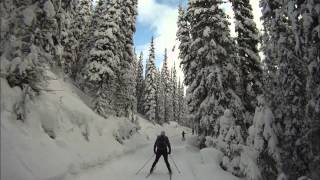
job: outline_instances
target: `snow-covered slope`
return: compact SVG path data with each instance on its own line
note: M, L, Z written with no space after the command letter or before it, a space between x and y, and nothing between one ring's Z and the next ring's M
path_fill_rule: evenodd
M137 134L135 131L137 126L122 118L111 117L107 119L102 118L90 109L81 99L83 99L72 85L63 81L56 77L54 73L48 72L51 79L47 88L50 91L45 91L32 100L26 100L26 117L24 121L18 120L14 110L15 104L22 100L22 93L20 88L10 88L6 80L1 77L1 180L34 180L61 179L66 177L71 174L76 174L86 169L100 165L125 153L130 152L147 144L152 142L157 134L163 129L168 131L169 136L175 136L178 125L174 123L162 126L152 124L138 116L138 123L141 129ZM114 139L116 134L122 139L131 136L129 140L124 140L122 145Z

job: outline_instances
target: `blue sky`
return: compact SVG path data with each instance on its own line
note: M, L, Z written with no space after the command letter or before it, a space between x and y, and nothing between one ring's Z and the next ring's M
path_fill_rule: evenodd
M178 8L180 1L185 7L188 1L189 0L138 0L138 14L137 21L136 32L134 36L134 41L137 55L142 51L144 55L145 60L148 56L149 44L152 36L156 37L155 38L156 60L157 67L161 68L161 64L163 59L164 49L167 48L168 50L168 66L171 67L175 66L178 73L178 77L183 78L183 74L179 66L180 61L178 58L179 51L177 47L179 42L176 39L177 24L178 12ZM253 10L254 17L259 29L261 29L261 24L260 20L261 12L259 8L259 0L250 0ZM224 4L223 8L228 15L233 19L233 14L232 9L230 4ZM230 19L231 26L230 27L232 36L235 36L234 29L234 24L232 19ZM171 50L175 47L174 51Z
M156 28L151 27L149 23L147 22L141 22L141 17L138 17L137 26L137 30L134 36L134 41L136 46L140 46L145 44L149 42L151 37L151 36L156 34ZM161 4L172 8L176 8L179 6L180 0L155 0L155 1L157 4ZM181 0L182 3L186 3L186 0ZM141 16L140 13L139 15Z
M152 36L154 36L155 40L156 56L156 64L160 69L163 58L164 50L167 47L170 54L169 49L171 50L173 46L177 43L175 34L177 29L176 22L178 15L178 10L179 0L138 0L138 10L137 27L136 32L134 36L134 41L137 54L140 54L141 50L144 54L145 59L148 55L149 44ZM177 57L170 56L169 63L174 64L173 62ZM181 0L182 3L188 0Z

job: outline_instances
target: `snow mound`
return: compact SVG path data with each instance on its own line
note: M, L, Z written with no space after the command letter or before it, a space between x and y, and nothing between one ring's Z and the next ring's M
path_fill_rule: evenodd
M200 153L202 160L202 164L195 166L194 165L195 179L207 179L213 175L214 173L214 179L233 180L240 180L240 179L236 177L229 172L225 171L220 167L220 163L222 162L223 154L222 152L214 148L205 148L200 151Z
M78 174L83 171L90 168L103 166L105 163L118 158L126 153L130 153L147 145L152 144L161 131L165 130L168 137L176 137L181 136L182 129L186 132L191 130L181 126L174 122L162 126L149 122L137 114L136 121L132 122L126 118L110 117L106 119L98 115L88 106L90 98L84 97L83 93L69 82L66 82L60 79L52 72L47 73L50 79L46 88L40 95L33 98L25 97L25 116L22 120L18 120L17 111L17 104L21 104L22 100L25 96L21 89L17 87L11 88L6 79L1 78L1 170L1 179L6 180L38 180L67 179L72 175Z
M110 160L140 147L144 144L148 143L142 135L136 132L138 127L125 118L110 117L107 119L103 118L91 110L72 89L71 85L61 80L52 73L48 72L50 79L47 89L38 96L32 99L27 97L25 103L26 111L24 120L17 120L16 109L17 104L21 103L24 95L19 87L11 88L5 79L1 77L1 173L1 179L6 180L36 180L61 179L65 177L69 174L76 174L83 170L101 165ZM116 139L115 134L122 139L124 145L121 145ZM129 136L132 136L129 141Z
M204 164L217 164L219 167L219 165L222 161L223 156L224 156L222 152L216 149L212 148L205 148L200 151L202 159L203 159Z

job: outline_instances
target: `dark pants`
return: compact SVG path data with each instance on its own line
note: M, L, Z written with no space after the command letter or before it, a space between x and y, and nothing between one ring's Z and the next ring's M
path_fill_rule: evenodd
M165 157L164 158L164 160L168 169L169 173L171 173L171 170L170 165L168 161L168 155L167 151L160 151L162 150L156 152L156 157L154 162L150 170L150 173L152 173L154 168L156 165L161 156Z

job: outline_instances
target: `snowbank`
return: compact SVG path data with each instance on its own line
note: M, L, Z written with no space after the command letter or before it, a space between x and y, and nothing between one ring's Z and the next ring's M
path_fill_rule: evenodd
M26 100L26 116L24 122L18 120L15 111L15 106L22 98L23 92L18 88L11 88L5 79L1 78L1 173L1 179L6 180L35 180L58 179L65 177L68 174L74 174L80 172L81 170L96 166L139 147L143 144L147 143L140 134L136 134L131 140L135 142L129 142L122 145L114 139L115 132L119 134L124 133L122 126L128 120L124 119L111 117L109 119L105 119L99 116L94 112L73 92L71 88L53 74L49 74L52 79L49 83L48 90L32 100Z
M200 151L200 152L202 160L203 163L199 165L195 166L195 179L204 180L209 178L207 177L212 177L213 173L214 175L214 179L233 180L241 180L230 173L226 171L224 171L220 166L221 161L222 163L223 154L222 152L214 148L205 148Z
M119 157L125 153L129 153L148 144L153 142L161 130L165 130L168 136L178 136L182 130L189 131L188 129L181 127L176 123L172 122L163 126L155 125L137 115L138 121L134 125L124 118L109 117L105 119L95 113L82 101L83 97L79 97L79 93L71 84L58 79L54 74L49 72L50 81L46 91L32 100L27 99L26 104L26 116L24 121L18 120L15 109L17 103L21 102L23 94L20 88L11 88L5 79L1 78L1 180L56 180L65 178L72 174L77 174L82 171L93 167L100 166L109 161ZM140 131L136 132L139 125Z

